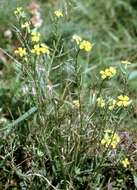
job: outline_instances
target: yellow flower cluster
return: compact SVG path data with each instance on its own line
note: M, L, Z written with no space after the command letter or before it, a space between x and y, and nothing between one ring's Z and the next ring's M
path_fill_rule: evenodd
M105 102L103 98L102 97L98 97L100 98L97 98L97 106L102 108L105 107Z
M93 47L93 43L92 45L89 41L84 40L83 41L81 37L75 34L72 36L72 41L75 41L78 46L79 44L79 49L82 50L86 51L87 52L91 51Z
M35 44L32 50L31 51L32 54L40 55L41 54L45 54L49 55L50 52L48 46L43 43L39 44ZM40 33L39 33L35 31L34 30L31 34L31 38L32 42L34 42L38 43L40 40Z
M111 112L116 106L121 107L127 107L131 102L131 101L128 96L124 95L121 95L117 97L117 100L114 99L110 99L108 103L108 108ZM105 100L101 97L97 98L97 106L101 108L104 108L106 104Z
M128 96L124 95L121 95L117 97L118 101L117 99L117 106L120 107L127 107L130 103L132 101L130 101Z
M36 55L45 54L49 55L50 52L48 46L46 46L46 45L42 43L43 44L38 45L40 44L34 45L34 47L31 51L31 53L36 54Z
M128 158L126 158L121 161L121 162L123 166L123 167L127 168L128 166L129 164L130 166L130 162L129 162Z
M84 40L82 41L81 42L79 46L80 49L86 51L87 52L91 51L91 50L93 46L89 41Z
M40 41L40 33L33 31L31 34L31 38L32 42L36 42L36 43Z
M15 54L17 54L21 57L23 57L27 55L26 49L21 47L19 47L16 51L15 49Z
M101 144L104 145L105 145L105 147L111 146L114 150L120 141L120 138L118 134L116 133L112 133L114 132L110 130L106 130L103 138L101 141Z
M54 15L58 18L63 17L63 14L61 10L56 10L55 12L54 10Z
M113 67L109 67L109 68L104 69L106 70L102 70L100 71L101 77L103 80L109 78L113 77L116 73L116 69Z

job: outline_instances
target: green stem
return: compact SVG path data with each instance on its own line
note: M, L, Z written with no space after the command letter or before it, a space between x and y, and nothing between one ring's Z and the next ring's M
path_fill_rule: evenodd
M82 114L81 99L81 74L79 77L78 68L78 58L80 51L80 50L79 48L76 54L75 63L76 78L76 82L78 89L78 94L79 108L80 122L80 126L82 130L82 121L83 123L82 118Z

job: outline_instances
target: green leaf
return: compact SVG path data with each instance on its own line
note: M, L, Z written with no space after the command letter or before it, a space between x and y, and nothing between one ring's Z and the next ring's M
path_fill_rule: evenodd
M9 124L4 128L0 129L0 130L4 130L15 126L18 125L18 124L26 119L35 112L37 111L37 109L35 106L30 109L25 113L17 119L16 120Z

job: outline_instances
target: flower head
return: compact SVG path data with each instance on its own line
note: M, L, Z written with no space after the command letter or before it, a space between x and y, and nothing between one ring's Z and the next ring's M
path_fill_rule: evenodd
M79 100L73 100L73 103L76 108L79 108L80 106Z
M40 43L41 49L41 53L44 54L48 54L49 56L50 50L49 52L49 47L43 43L41 45Z
M120 107L127 107L130 103L129 97L125 95L121 95L117 97L118 101L117 99L117 106Z
M38 55L42 54L41 53L41 49L39 44L35 45L34 44L33 50L32 48L31 53Z
M121 162L123 166L123 167L127 168L128 165L130 165L130 163L128 159L129 158L125 158L125 159L121 161Z
M109 78L113 77L116 73L116 69L113 67L109 67L109 68L104 69L106 70L102 70L100 71L101 77L103 80Z
M91 50L93 46L89 41L84 40L82 41L81 42L79 46L80 49L86 51L87 52L91 51Z
M22 13L23 10L22 7L17 7L15 11L14 12L15 15L20 15L18 14Z
M61 10L56 10L55 12L54 10L54 15L58 18L63 17L63 14Z
M16 51L15 49L15 54L17 54L21 57L23 57L27 55L26 49L21 47L19 47Z
M105 145L105 147L111 146L114 150L120 141L120 138L118 134L113 132L114 131L108 130L106 130L103 138L101 141L101 144L104 145Z
M75 34L72 36L72 41L75 41L78 46L82 40L83 39L79 36Z
M20 17L24 17L25 15L25 14L22 7L17 7L15 11L14 12L15 15Z
M105 102L103 98L102 97L98 97L100 98L97 98L97 106L102 108L105 107Z
M49 52L50 54L48 46L46 46L46 45L42 43L43 44L38 45L40 44L34 45L34 46L32 50L31 49L31 53L38 55L43 54L47 54L48 56Z
M120 62L123 63L121 64L128 65L132 63L127 60L124 60Z
M40 33L33 31L31 34L31 38L32 42L39 42L40 40Z

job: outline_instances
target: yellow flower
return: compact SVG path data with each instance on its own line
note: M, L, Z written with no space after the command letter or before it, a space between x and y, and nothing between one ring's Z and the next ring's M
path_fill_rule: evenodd
M15 11L14 12L15 15L20 15L23 11L22 7L17 7Z
M79 108L80 106L79 100L73 100L73 103L75 107Z
M50 53L49 50L48 46L47 46L44 44L39 44L41 45L38 44L36 45L34 45L34 47L31 51L31 53L38 55L43 54L49 54Z
M49 51L49 47L43 43L39 46L41 46L41 53L46 54L50 55L48 54L51 52Z
M110 68L105 68L107 69L103 70L100 71L101 77L103 80L107 78L109 78L113 77L116 73L116 69L113 67L108 67Z
M125 159L121 161L121 162L126 169L129 164L130 166L130 163L128 159L129 158L125 158Z
M31 53L38 55L40 55L41 51L40 45L38 44L36 45L34 45L34 47L31 51Z
M112 140L111 144L112 148L114 148L115 149L117 145L120 141L120 136L119 138L118 134L115 133L112 138Z
M110 77L111 76L116 74L116 69L114 67L110 67L109 70L110 75L109 73Z
M97 106L102 108L105 107L105 102L102 97L98 97L100 98L97 98Z
M59 18L64 16L63 15L63 14L61 10L56 10L55 12L54 10L54 15Z
M27 55L26 50L25 48L19 47L16 51L15 49L15 54L17 54L21 57L23 57Z
M127 65L132 63L127 60L123 60L122 62L121 60L121 63Z
M130 103L129 97L125 95L121 95L117 97L118 101L117 99L117 106L120 107L127 107Z
M106 130L103 138L101 141L101 144L104 145L105 145L105 147L111 146L114 150L120 141L120 138L118 134L114 133L112 133L114 132L110 130Z
M92 51L90 50L94 47L93 46L89 41L84 40L82 41L81 42L79 46L80 49L83 50L88 51L86 52Z
M82 40L83 39L79 36L75 34L75 35L72 36L72 41L75 41L78 46Z
M106 79L107 77L107 75L105 71L101 70L100 72L101 76L102 79Z
M40 33L33 31L31 34L31 38L32 42L39 42L40 40Z
M109 106L108 108L111 112L113 110L116 104L116 100L112 99L111 99L109 103Z

